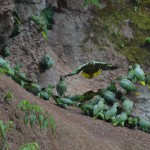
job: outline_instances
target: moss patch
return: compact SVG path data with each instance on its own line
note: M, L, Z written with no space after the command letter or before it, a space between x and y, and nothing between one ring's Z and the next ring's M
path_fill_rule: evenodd
M106 38L111 42L114 44L114 48L121 53L126 56L129 62L133 63L148 64L150 65L150 50L146 49L144 46L145 39L150 36L150 9L146 8L145 6L138 9L138 11L134 11L134 7L133 6L129 7L124 6L124 9L113 9L113 11L109 11L105 10L97 12L95 13L99 14L98 16L91 21L92 32L94 33L94 37L92 39L97 45L98 43L101 48L103 45L101 41L102 39ZM123 35L121 31L123 25L128 18L129 20L129 24L133 31L134 38L129 40Z

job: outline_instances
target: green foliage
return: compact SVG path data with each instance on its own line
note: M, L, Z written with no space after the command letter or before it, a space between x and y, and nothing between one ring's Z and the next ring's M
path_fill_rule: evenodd
M40 150L40 148L38 144L39 143L34 142L30 142L32 143L22 144L19 149L20 150Z
M23 100L19 102L21 103L18 104L18 108L23 111L29 111L38 112L42 112L43 110L43 108L41 106L32 104L27 100Z
M14 27L12 32L10 36L10 38L14 37L21 33L23 30L21 24L21 19L17 12L15 10L13 13L14 23Z
M53 134L54 134L54 133L56 129L56 124L53 116L50 116L49 120L50 126L50 128Z
M33 127L36 122L37 122L40 128L41 129L45 129L49 127L51 130L53 134L56 128L55 121L52 115L51 117L48 113L44 113L43 110L43 108L41 106L32 104L27 100L23 100L18 104L18 108L24 112L24 119L23 117L24 123L25 125L30 124L31 127Z
M101 6L101 2L100 4L99 0L84 0L83 6L92 5L96 5L94 6L100 7Z
M126 57L130 63L136 63L143 64L147 65L149 62L150 54L148 50L144 50L148 47L142 46L141 45L146 42L145 41L145 37L149 37L150 26L149 21L150 17L149 13L149 9L145 8L145 5L141 3L146 3L147 0L143 0L145 1L140 1L139 7L140 6L141 7L140 12L134 12L133 9L133 5L134 4L129 1L124 4L126 5L122 5L119 7L114 8L116 9L109 9L98 10L94 9L97 16L92 20L90 21L91 27L91 31L88 33L87 31L87 35L88 34L93 33L92 41L98 45L99 49L103 49L104 44L102 39L106 38L107 36L107 40L111 42L114 46L117 51L126 56ZM125 33L123 29L124 27L125 26L129 26L131 29L130 36L127 38ZM123 48L119 48L122 44ZM87 49L84 46L83 49ZM120 2L119 1L115 3L115 4ZM133 38L132 36L133 33Z
M54 13L52 8L49 4L49 6L43 9L40 13L40 15L44 21L47 29L49 30L52 29L53 19Z
M13 122L11 121L7 122L7 124L3 124L5 123L1 120L0 121L0 149L4 149L4 150L8 148L8 141L7 134L10 128L11 129L15 127L15 126Z
M52 29L53 19L54 12L53 11L51 6L49 4L49 6L45 8L41 11L39 16L33 16L29 17L29 20L33 21L37 26L38 30L39 31L41 32L43 37L44 37L45 41L47 40L48 32L48 30Z
M11 91L7 91L6 96L6 98L11 99L14 97L13 93Z

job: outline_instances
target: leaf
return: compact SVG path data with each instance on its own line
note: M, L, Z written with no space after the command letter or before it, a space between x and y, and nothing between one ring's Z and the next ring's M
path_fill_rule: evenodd
M32 113L31 111L30 118L30 124L32 128L36 120L36 116L33 111Z
M42 30L42 35L45 41L47 41L47 36L45 32L43 31Z
M53 135L56 129L56 126L55 121L53 116L52 115L49 119L50 126L52 133Z
M101 2L100 4L99 0L84 0L83 6L92 5L94 5L100 8L101 8Z
M44 118L42 114L41 113L38 117L38 122L41 129L42 127L42 126Z
M14 97L11 91L9 91L6 93L6 97L12 99Z
M24 119L24 124L27 125L29 121L29 114L27 113L25 113L24 117L23 121Z
M43 129L47 128L48 124L48 119L46 119L48 118L44 119L42 126Z
M49 6L45 8L40 12L40 16L45 23L46 24L46 28L49 30L52 28L53 20L54 13L52 8L49 4Z

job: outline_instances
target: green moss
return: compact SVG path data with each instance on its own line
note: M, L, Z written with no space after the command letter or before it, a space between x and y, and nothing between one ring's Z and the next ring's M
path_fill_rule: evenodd
M126 8L126 6L124 7L127 9L123 9L119 11L117 9L112 11L106 11L106 10L98 12L99 14L96 18L91 21L92 32L94 33L94 37L92 37L93 42L100 46L101 47L103 46L103 42L101 42L101 39L106 38L111 42L114 44L115 49L127 57L128 61L134 63L146 64L150 64L149 57L150 59L150 51L149 51L144 47L143 43L145 43L145 38L150 36L150 11L147 9L143 7L139 9L140 11L135 12L133 7ZM121 31L123 25L128 18L130 21L130 25L133 30L133 33L134 37L131 41L131 38L130 40L125 37L124 36Z
M146 12L142 11L142 13L138 13L136 14L132 12L131 12L130 16L131 14L131 20L135 26L137 26L139 29L144 30L150 30L150 14L145 11Z

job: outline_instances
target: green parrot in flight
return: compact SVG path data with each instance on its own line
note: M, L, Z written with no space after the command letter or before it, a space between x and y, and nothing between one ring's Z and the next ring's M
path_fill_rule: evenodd
M103 69L104 70L112 70L117 69L117 66L103 62L101 62L90 60L92 61L89 61L86 63L82 65L70 73L71 74L64 75L64 79L65 78L69 76L72 76L80 73L81 71L81 75L85 78L90 79L95 77L96 76L100 75Z

